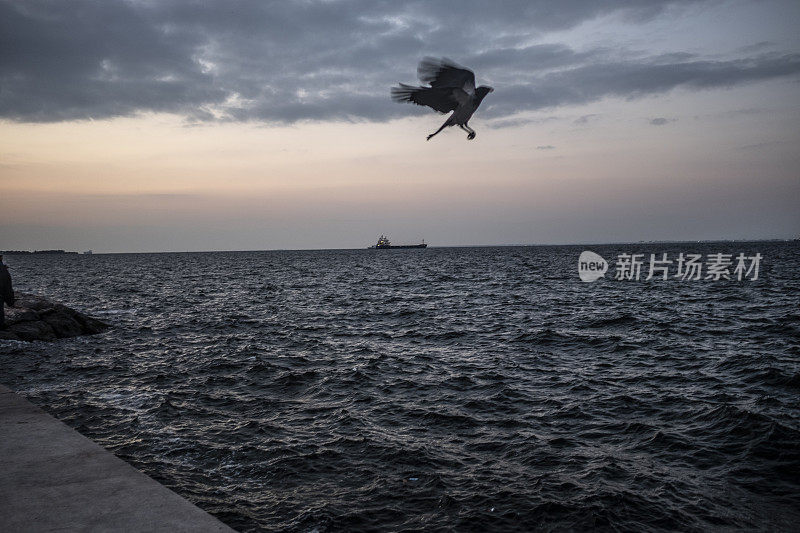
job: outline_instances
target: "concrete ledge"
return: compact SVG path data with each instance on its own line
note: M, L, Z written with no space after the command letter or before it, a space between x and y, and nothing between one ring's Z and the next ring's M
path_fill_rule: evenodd
M0 532L96 531L233 532L231 528L147 476L0 384Z

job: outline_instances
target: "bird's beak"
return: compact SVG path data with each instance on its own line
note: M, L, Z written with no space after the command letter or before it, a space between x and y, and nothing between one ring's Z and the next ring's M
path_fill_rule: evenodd
M489 88L489 92L493 92L494 90L494 88L490 87Z

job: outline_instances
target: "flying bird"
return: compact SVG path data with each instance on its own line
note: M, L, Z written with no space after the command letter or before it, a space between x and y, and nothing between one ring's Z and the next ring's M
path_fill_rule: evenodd
M493 87L481 86L476 88L474 72L445 58L440 59L427 57L420 62L417 72L419 79L424 83L428 83L430 87L408 85L400 83L398 87L391 87L391 98L397 102L407 102L429 107L441 113L453 112L441 127L426 138L429 140L447 127L457 125L468 134L467 139L473 140L477 133L469 127L468 122L487 94L493 91Z

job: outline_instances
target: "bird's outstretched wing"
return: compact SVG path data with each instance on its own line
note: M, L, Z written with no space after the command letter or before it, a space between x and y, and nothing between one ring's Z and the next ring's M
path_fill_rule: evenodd
M466 102L469 98L463 89L456 87L416 87L400 83L399 87L391 87L391 96L394 101L399 102L407 102L430 107L441 113L446 113L454 110L458 107Z
M470 70L457 64L451 60L444 58L425 57L420 63L417 70L419 79L435 88L452 87L460 88L470 95L474 95L475 91L475 78L474 73Z

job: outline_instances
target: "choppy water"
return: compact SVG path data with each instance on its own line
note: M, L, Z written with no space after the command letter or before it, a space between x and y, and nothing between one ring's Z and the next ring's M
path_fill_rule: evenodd
M0 341L0 379L78 430L237 529L295 531L388 530L685 530L734 529L793 530L800 521L800 279L800 247L795 243L696 243L690 244L591 246L610 261L621 252L761 253L765 258L759 281L578 281L576 262L582 247L547 247L51 256L6 256L18 290L40 292L114 323L116 329L100 336L31 344Z

